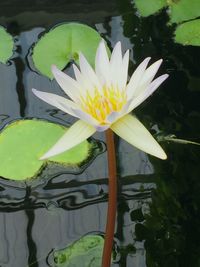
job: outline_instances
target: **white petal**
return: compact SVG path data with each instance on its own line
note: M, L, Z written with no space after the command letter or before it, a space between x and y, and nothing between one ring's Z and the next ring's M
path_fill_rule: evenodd
M145 59L136 69L132 75L126 89L127 91L127 93L128 99L132 98L139 85L144 74L146 68L150 59L150 57L149 57Z
M79 57L80 69L82 73L85 77L86 78L89 80L93 88L95 85L98 89L99 87L100 89L101 85L96 74L93 69L88 62L82 53L79 53Z
M81 89L81 88L77 82L69 76L63 72L58 69L54 64L52 67L52 72L54 76L54 77L60 86L64 91L72 100L76 101L79 97L79 92Z
M121 47L121 43L120 41L115 44L117 45L115 45L113 50L112 53L110 60L111 67L114 67L115 63L117 63L117 62L122 64L122 52Z
M97 75L100 80L102 85L106 84L109 85L110 81L110 65L108 56L105 45L104 41L102 40L100 43L96 53L95 64L95 71Z
M151 83L146 89L146 90L139 95L135 98L133 98L132 103L131 101L127 111L128 113L130 112L138 106L148 98L162 83L167 79L169 75L167 74L165 74L160 76Z
M121 46L121 42L118 42L115 46L112 53L110 61L110 80L112 85L120 88L121 89L119 86L121 77L122 67L122 55Z
M122 63L121 75L119 84L119 88L124 89L127 83L128 72L129 58L129 50L127 50L124 56Z
M70 127L67 131L51 149L44 155L39 159L46 159L48 158L64 152L65 151L70 149L75 146L79 144L91 136L96 130L94 127L80 120L79 120Z
M151 82L155 76L163 60L161 59L159 60L154 63L149 67L146 69L142 78L134 94L134 96L137 96L145 90L146 88Z
M43 92L39 91L35 89L32 89L32 92L39 98L51 105L73 116L77 117L77 116L73 111L73 109L79 109L79 107L73 102L63 97L59 96L55 94Z
M73 67L76 79L78 84L79 84L80 88L81 88L79 98L81 94L81 96L85 96L88 91L93 92L93 86L89 79L87 78L83 75L75 64L73 64Z
M106 118L106 121L110 123L111 124L115 121L120 117L122 113L120 112L116 112L115 111L111 112Z
M150 83L153 79L159 68L163 60L161 59L157 61L151 65L146 69L143 77L141 81L141 84Z
M112 125L111 124L111 129L118 135L134 146L145 152L157 157L161 159L166 159L167 157L164 151L153 137L140 121L134 117L130 115L126 115L120 119Z
M95 128L98 124L99 126L99 122L89 114L79 109L75 109L77 110L73 110L74 114L79 118L89 124L94 126Z
M102 132L108 129L109 127L110 129L110 124L106 124L108 125L99 125L95 126L96 130L96 131L101 132Z

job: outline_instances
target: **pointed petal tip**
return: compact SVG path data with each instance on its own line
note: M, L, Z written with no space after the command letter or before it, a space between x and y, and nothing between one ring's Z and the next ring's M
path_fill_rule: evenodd
M35 96L40 97L40 93L45 93L34 88L32 88L32 91Z
M151 59L151 57L148 57L144 59L145 63L147 61L148 63Z
M164 153L163 157L160 159L165 160L167 159L167 155Z
M80 57L84 57L83 53L80 51L79 50L78 55L80 60Z
M114 46L114 48L117 47L121 48L121 41L117 41L117 42Z
M105 47L105 42L103 38L101 38L101 40L99 44L99 47L104 45Z
M96 130L94 127L80 120L79 120L73 124L66 132L57 142L54 146L49 149L41 158L40 156L40 160L45 160L69 150L84 141L92 135Z
M56 75L59 70L56 65L51 65L51 71L55 79L56 79Z
M160 151L156 154L153 155L160 159L165 160L167 159L167 156L163 149L160 147Z
M47 158L44 154L43 156L38 159L40 160L46 160Z
M56 65L54 64L52 64L51 67L52 72L57 70L58 69Z
M111 129L118 135L126 141L132 145L149 154L163 160L167 159L167 155L159 144L153 137L150 133L139 120L135 117L131 115L126 115L111 125Z

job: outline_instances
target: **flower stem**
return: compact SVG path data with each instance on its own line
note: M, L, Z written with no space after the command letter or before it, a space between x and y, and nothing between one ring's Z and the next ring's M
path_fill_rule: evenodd
M108 163L109 180L108 191L108 203L107 218L106 229L104 246L103 253L102 263L102 267L110 267L111 261L114 234L117 205L117 175L116 162L116 158L114 140L114 135L112 131L113 130L108 129L106 132L106 141L107 145Z

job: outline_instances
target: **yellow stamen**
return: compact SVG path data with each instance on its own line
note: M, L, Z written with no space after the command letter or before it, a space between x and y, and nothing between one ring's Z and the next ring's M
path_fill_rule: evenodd
M110 87L104 86L102 90L97 90L99 89L95 88L93 94L92 96L88 90L85 96L81 96L80 99L82 109L96 119L102 124L107 123L106 120L107 117L112 111L119 112L127 102L127 96L125 90L121 90L117 87L111 86Z

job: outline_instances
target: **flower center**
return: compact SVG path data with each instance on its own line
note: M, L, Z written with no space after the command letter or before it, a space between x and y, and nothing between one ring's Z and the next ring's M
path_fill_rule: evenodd
M119 112L127 102L127 98L126 91L124 90L120 90L116 87L112 86L108 87L104 86L102 90L95 89L93 94L92 96L88 90L85 96L81 96L81 108L86 112L96 119L102 124L103 124L107 123L106 119L108 115L114 111Z

